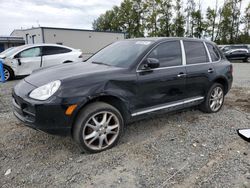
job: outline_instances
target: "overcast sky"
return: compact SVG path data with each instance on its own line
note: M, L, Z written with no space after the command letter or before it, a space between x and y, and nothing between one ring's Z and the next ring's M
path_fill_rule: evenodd
M35 27L40 26L56 27L77 28L88 29L92 29L92 24L93 20L97 18L101 14L110 9L115 5L120 5L122 0L0 0L0 10L1 14L0 23L0 35L8 35L15 29ZM214 6L216 0L201 0L203 9L205 10L207 6ZM249 0L243 0L243 4L242 9L246 8L246 5ZM219 3L222 4L224 0L219 0Z

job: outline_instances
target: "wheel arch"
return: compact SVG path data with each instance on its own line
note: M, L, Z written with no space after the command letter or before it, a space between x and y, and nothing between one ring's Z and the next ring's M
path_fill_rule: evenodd
M229 90L229 84L226 78L222 77L216 77L218 78L214 79L213 83L221 83L219 84L223 85L225 94L227 94Z
M130 113L129 109L128 104L125 100L120 98L120 97L113 95L109 94L103 95L105 94L100 94L100 95L92 97L89 97L87 101L86 101L82 104L80 106L74 114L71 121L72 128L71 133L73 133L73 130L75 122L79 114L84 108L90 104L98 101L100 102L104 102L113 106L117 109L118 109L122 116L123 116L125 124L129 119L130 117Z

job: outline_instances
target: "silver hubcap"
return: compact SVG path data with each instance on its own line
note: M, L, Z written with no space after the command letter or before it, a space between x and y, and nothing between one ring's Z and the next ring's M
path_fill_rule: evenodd
M5 80L8 80L10 77L10 72L6 69L4 67L4 74Z
M222 88L220 87L215 87L212 92L211 95L209 102L209 103L211 110L215 112L215 111L219 110L222 105L223 101L224 94Z
M247 63L248 61L250 64L250 57L248 57L247 59Z
M107 111L103 111L95 114L87 121L83 130L83 136L84 142L90 149L97 150L101 150L106 148L112 144L116 139L118 135L120 130L120 126L118 118L112 113Z

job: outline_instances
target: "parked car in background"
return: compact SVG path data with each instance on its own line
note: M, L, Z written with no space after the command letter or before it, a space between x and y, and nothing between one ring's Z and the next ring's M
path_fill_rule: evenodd
M198 105L203 112L210 113L216 113L222 108L224 97L230 89L232 84L232 64L227 60L214 43L204 40L184 38L142 38L140 39L131 39L113 43L95 54L84 63L75 63L71 65L64 65L56 66L46 70L40 70L25 78L14 88L13 95L14 113L17 118L32 128L53 134L64 135L71 135L84 151L91 152L99 152L113 147L118 141L122 134L124 125L139 118L143 118L148 114L172 111Z
M249 50L245 49L234 49L230 50L224 53L228 60L242 60L244 62L250 62L250 54Z
M224 53L230 50L237 49L245 49L249 50L249 45L243 44L236 44L232 45L221 45L220 50Z
M33 44L31 45L25 45L13 48L0 55L0 57L3 61L5 77L5 80L9 80L14 78L16 76L22 76L31 74L35 70L44 67L52 66L65 63L77 62L82 61L82 54L81 50L77 50L72 48L60 45L54 44Z

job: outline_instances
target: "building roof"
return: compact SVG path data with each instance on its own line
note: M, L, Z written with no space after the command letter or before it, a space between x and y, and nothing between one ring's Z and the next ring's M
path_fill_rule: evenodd
M79 31L95 32L99 32L110 33L125 34L125 32L121 32L109 31L103 31L95 30L83 29L67 28L50 27L49 27L32 27L34 28L24 29L17 29L13 30L11 34L10 35L15 31L26 31L36 29L49 29L64 30Z
M0 36L0 42L11 42L24 43L25 42L23 38L22 37L8 36Z

